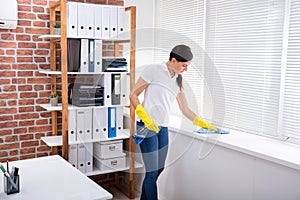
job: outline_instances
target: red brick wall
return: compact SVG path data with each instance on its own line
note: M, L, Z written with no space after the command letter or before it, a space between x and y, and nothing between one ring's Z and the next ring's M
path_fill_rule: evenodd
M48 156L52 150L39 139L43 136L52 134L51 127L51 113L41 108L38 104L50 102L48 98L50 91L50 77L43 74L39 73L38 69L49 69L49 41L37 38L41 34L49 34L49 5L59 0L18 0L18 24L17 28L12 30L0 29L0 161L24 159L42 156ZM79 2L118 5L123 5L123 0L73 0Z

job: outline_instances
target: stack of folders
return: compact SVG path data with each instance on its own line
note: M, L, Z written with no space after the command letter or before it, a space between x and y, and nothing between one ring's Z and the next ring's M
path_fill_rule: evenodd
M83 172L88 172L92 171L93 161L93 144L92 142L101 140L105 140L109 138L114 138L118 136L121 132L123 128L123 107L96 107L92 108L86 108L68 109L68 139L70 144L69 147L69 160L72 165L78 169ZM75 142L82 142L82 144L71 144Z
M127 72L127 63L126 58L108 57L106 57L102 59L103 64L102 69L103 72Z
M103 106L104 104L104 89L101 85L97 85L85 83L71 83L68 88L69 96L68 94L69 100L69 104L75 105L80 107L95 106Z
M67 43L68 71L71 72L79 72L83 73L100 72L102 71L102 40L88 39L84 39L68 38Z

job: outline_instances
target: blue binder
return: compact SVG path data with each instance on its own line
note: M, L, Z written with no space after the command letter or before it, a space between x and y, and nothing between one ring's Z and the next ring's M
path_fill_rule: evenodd
M95 44L94 39L89 39L89 50L88 48L89 54L89 64L88 71L90 72L94 72L95 55L94 51L95 49Z
M109 107L108 110L108 138L111 138L116 137L116 107Z

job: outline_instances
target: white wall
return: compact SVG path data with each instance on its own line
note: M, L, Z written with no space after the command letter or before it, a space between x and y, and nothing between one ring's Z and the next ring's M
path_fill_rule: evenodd
M161 175L158 181L159 194L160 200L181 200L183 199L196 200L202 199L207 200L293 200L300 200L300 171L264 160L245 154L219 146L215 146L210 153L205 156L208 151L201 149L202 141L197 139L180 134L176 134L170 131L170 142L169 151L167 159L166 169ZM201 154L201 159L198 158Z
M136 66L138 67L146 64L150 64L153 63L153 52L151 48L152 46L153 48L154 40L154 29L155 4L155 0L125 0L125 6L135 5L136 7L137 13L136 17L137 21L136 25L137 29L136 48Z

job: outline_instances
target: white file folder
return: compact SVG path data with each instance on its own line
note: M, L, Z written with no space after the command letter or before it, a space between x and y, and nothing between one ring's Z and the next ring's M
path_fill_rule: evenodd
M77 157L78 152L77 151L77 144L71 144L73 145L69 145L69 160L70 164L76 168L78 168Z
M108 109L104 107L96 107L98 108L93 108L93 140L106 139L108 138L108 118L107 120L108 113Z
M118 136L123 128L123 107L117 107L116 110L116 122L117 134Z
M110 27L109 29L110 24L109 20L110 16L110 7L108 6L103 6L102 9L102 38L104 39L108 39L110 35L109 33L110 31Z
M88 63L89 59L88 54L88 49L89 43L88 39L81 39L81 48L80 55L81 53L80 57L81 55L80 64L80 72L88 72Z
M86 155L85 144L78 144L77 149L78 147L78 158L77 156L78 162L78 168L81 172L85 173L85 157Z
M114 6L111 6L110 9L110 15L109 19L110 25L109 23L110 27L110 38L117 38L118 32L118 7Z
M84 125L85 119L85 113L83 109L77 109L76 112L76 121L77 129L76 127L77 131L76 130L77 134L77 141L84 141L85 137L84 134L85 136L85 123Z
M94 67L94 71L97 72L102 72L102 40L95 40L95 49L94 54L95 54L94 58L95 60Z
M77 23L77 4L79 3L73 2L68 2L67 5L67 37L77 37L77 28L78 30Z
M92 112L92 108L88 108L90 109L84 109L83 111L85 112L84 117L85 115L84 119L83 124L84 122L84 139L82 140L87 141L91 141L92 139L92 121L93 123L92 116L93 118Z
M118 7L118 31L117 29L118 38L122 38L124 37L125 29L125 8L123 7Z
M124 106L130 105L129 104L129 96L127 90L127 75L125 74L121 74L121 102L120 104Z
M68 110L68 137L69 143L71 142L75 142L76 140L76 110L74 109L75 110L71 109L73 110Z
M89 38L93 38L94 36L94 5L92 4L85 4L85 9L86 13L85 15L86 21L85 19L86 27L86 36Z
M85 22L89 19L86 18L87 12L86 4L82 3L78 3L77 6L77 10L78 16L77 14L78 30L78 34L77 32L78 37L79 37L83 38L87 36L87 28L86 26L87 22Z
M104 90L104 104L105 106L109 106L112 105L111 102L111 74L104 74L103 82Z
M93 170L93 143L85 143L85 148L86 146L85 151L85 171L86 173L94 171Z
M94 37L98 39L101 39L102 37L102 5L94 5Z

